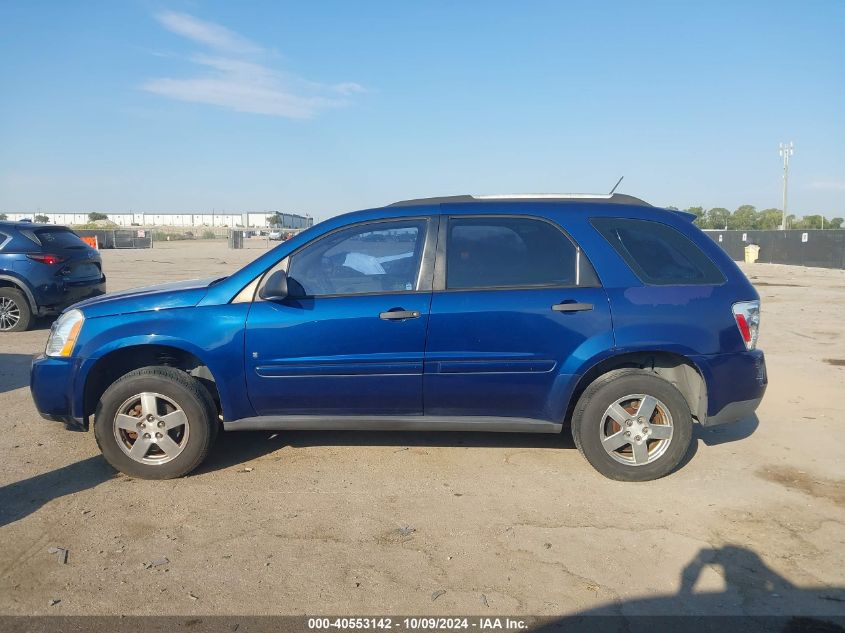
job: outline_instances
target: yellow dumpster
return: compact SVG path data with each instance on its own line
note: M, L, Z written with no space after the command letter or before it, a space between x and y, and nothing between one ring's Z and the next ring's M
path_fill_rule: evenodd
M755 263L759 256L760 245L749 244L745 246L744 254L746 263Z

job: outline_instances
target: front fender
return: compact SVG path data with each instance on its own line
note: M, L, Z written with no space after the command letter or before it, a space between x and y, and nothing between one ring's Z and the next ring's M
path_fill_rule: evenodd
M92 370L100 359L119 349L141 345L162 345L180 349L193 355L206 365L214 378L220 398L224 419L229 420L256 415L246 395L243 352L244 346L244 325L250 304L226 304L224 305L153 311L87 319L82 331L84 340L80 340L77 353L81 361L75 376L73 388L74 417L84 418L84 400L85 388Z

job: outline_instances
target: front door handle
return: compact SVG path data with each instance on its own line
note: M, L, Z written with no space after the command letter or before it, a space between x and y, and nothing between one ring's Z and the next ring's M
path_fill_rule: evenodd
M552 310L558 312L569 312L588 311L593 309L593 304L589 303L579 303L574 302L570 303L562 303L556 304L551 307Z
M419 318L422 314L418 311L411 311L398 309L379 313L380 320L403 320L415 318Z

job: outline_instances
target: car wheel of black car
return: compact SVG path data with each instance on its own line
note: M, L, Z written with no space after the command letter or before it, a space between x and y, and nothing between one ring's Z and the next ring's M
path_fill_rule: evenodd
M577 447L593 467L608 478L623 481L649 481L666 475L677 467L688 451L692 435L692 416L685 398L674 385L651 372L638 369L618 369L602 376L589 385L578 401L572 419L572 432Z
M24 331L28 329L30 325L32 317L32 312L28 301L23 293L15 288L5 287L0 287L0 331L5 332L13 332Z
M171 367L156 366L137 369L123 376L109 387L102 396L96 410L94 428L96 440L106 460L117 469L129 475L146 479L168 479L182 476L192 471L205 459L217 434L219 423L214 403L208 392L199 381L182 371Z

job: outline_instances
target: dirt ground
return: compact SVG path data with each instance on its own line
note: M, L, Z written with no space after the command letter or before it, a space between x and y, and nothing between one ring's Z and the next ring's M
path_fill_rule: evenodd
M688 462L676 474L644 485L603 480L580 456L568 437L430 433L299 432L222 434L202 470L186 478L164 482L135 480L115 473L100 457L91 433L72 432L38 417L28 390L29 362L46 344L48 321L32 331L0 338L0 614L447 614L696 613L845 615L845 488L843 484L845 364L845 271L756 264L744 267L764 298L760 345L766 352L771 386L756 419L696 434ZM229 251L224 243L162 243L148 251L104 251L103 256L111 290L232 271L264 250ZM51 547L70 551L65 564Z

